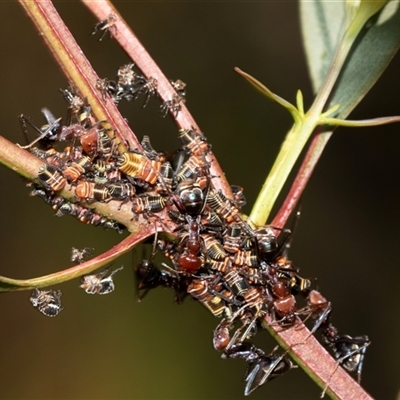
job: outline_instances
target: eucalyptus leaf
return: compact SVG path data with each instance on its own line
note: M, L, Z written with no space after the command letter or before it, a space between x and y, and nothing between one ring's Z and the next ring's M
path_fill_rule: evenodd
M396 1L391 1L385 7L379 16L365 32L361 32L361 37L355 44L345 64L334 89L333 95L330 101L329 105L340 104L340 110L338 115L343 118L351 112L376 82L388 65L396 53L400 45L400 4Z
M337 48L346 28L345 5L345 1L336 2L315 0L317 1L300 1L300 16L302 33L306 56L314 93L318 91L323 83L332 63Z

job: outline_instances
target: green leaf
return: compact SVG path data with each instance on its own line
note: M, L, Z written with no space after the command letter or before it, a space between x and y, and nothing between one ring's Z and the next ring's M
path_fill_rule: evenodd
M340 111L338 115L345 117L351 112L376 82L396 53L400 45L400 7L399 2L392 2L388 3L374 23L365 33L355 45L346 63L336 84L333 95L330 101L330 105L340 104Z
M295 121L299 120L302 116L296 108L296 107L281 97L274 93L263 84L255 78L237 67L235 67L234 70L241 75L251 84L259 91L270 99L276 102L289 111L293 117ZM303 111L302 95L298 91L297 98L298 102L300 102L301 106L301 111Z
M368 20L385 6L390 0L373 0L375 1L367 0L348 0L348 5L352 12L348 12L348 15L354 15L354 19L352 16L352 21L347 30L346 35L350 40L352 36L354 39L364 26Z
M346 28L345 17L345 2L329 2L316 0L318 1L300 1L300 17L303 40L314 93L318 91L322 85L328 72L340 41L342 38Z

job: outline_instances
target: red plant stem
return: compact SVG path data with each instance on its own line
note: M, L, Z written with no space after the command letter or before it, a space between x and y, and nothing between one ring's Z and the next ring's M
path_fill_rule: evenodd
M330 138L334 130L328 131L323 131L323 127L319 127L319 132L314 133L312 140L302 163L297 174L295 179L292 184L291 188L282 205L272 222L271 225L282 229L298 203L307 184L326 145Z
M308 374L312 373L312 377L321 388L325 389L325 385L328 385L327 393L330 397L345 400L372 400L372 397L341 367L337 368L337 363L319 342L310 333L303 323L299 322L294 326L284 330L276 324L272 325L272 321L270 317L266 317L265 320L269 331L273 330L278 336L277 340L282 344L285 349L290 349L290 353L299 365L305 366L304 370Z
M169 81L162 72L116 9L108 0L99 0L95 1L89 0L81 0L84 5L100 20L104 20L111 14L117 16L114 26L113 36L116 40L147 78L151 77L157 79L158 85L158 93L160 97L164 102L170 100L176 93ZM210 162L210 174L215 177L212 181L213 185L217 190L221 190L227 197L232 198L232 192L229 184L217 160L213 154L209 154L207 157ZM181 103L181 109L177 116L172 115L180 129L193 129L201 131L184 103Z

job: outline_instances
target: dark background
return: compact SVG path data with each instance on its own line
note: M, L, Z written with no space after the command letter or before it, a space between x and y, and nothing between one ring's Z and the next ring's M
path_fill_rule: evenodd
M74 281L61 285L65 310L55 319L46 318L29 305L29 292L7 293L0 296L0 398L107 399L125 398L138 399L242 399L244 362L223 359L212 349L212 331L218 321L197 303L187 300L183 306L174 306L172 292L160 289L152 292L141 304L135 301L132 267L134 261L129 254L115 263L126 267L115 276L117 290L109 296L87 296ZM208 138L230 182L244 186L249 210L292 122L286 111L263 97L232 70L235 65L253 75L282 97L294 103L296 89L302 89L307 107L313 100L302 47L296 2L229 3L135 2L117 2L116 6L167 76L187 83L187 105ZM398 125L363 129L339 129L332 138L304 194L301 220L295 235L291 256L303 276L318 277L321 290L334 306L333 321L342 334L359 335L367 333L373 342L367 352L363 373L363 385L377 399L395 399L399 386L399 270L400 138ZM98 255L123 239L117 233L83 225L71 218L55 218L51 209L39 199L30 199L21 177L6 168L0 168L1 249L0 275L18 278L30 278L69 268L70 247L94 247ZM22 112L42 124L41 107L48 106L57 117L66 115L66 105L58 90L68 84L36 31L17 2L0 2L1 112L0 134L15 142L24 143L17 117ZM98 41L89 35L96 20L79 2L56 2L57 8L100 76L113 78L119 66L129 61L113 40ZM147 109L141 109L141 101L124 105L122 109L138 137L149 134L156 150L178 148L177 131L171 119L159 117L157 100L152 99ZM357 119L399 114L400 58L396 57L383 76L351 116ZM321 391L299 368L259 389L251 398L290 399L318 399ZM275 345L265 331L258 333L258 343L267 352Z

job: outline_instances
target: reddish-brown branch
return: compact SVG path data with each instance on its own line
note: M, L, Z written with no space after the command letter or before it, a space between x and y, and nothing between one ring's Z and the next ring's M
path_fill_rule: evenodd
M333 130L325 131L320 126L312 139L309 147L290 190L278 212L272 222L271 225L281 228L285 226L288 219L298 203L323 151L333 132Z
M307 327L299 321L292 327L283 330L279 325L273 324L271 318L267 316L265 326L285 349L290 349L290 354L312 379L323 389L328 385L327 394L332 398L344 400L372 400L372 397L341 367L337 368L337 363L319 342L311 335Z

